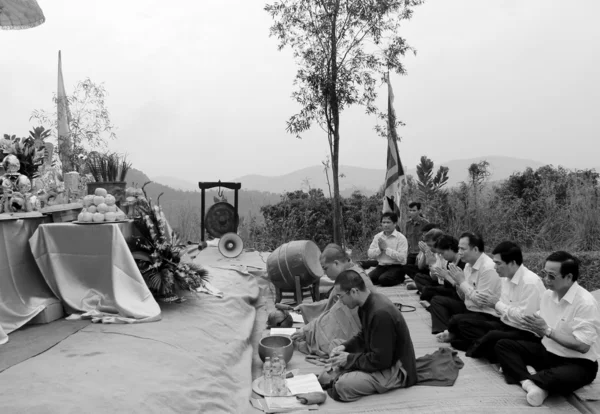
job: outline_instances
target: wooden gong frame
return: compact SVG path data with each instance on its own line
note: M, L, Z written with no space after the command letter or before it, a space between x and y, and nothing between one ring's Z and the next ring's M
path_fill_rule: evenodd
M235 215L239 218L238 209L238 192L241 188L241 183L227 182L221 182L220 180L217 182L199 182L198 185L201 190L201 241L204 242L205 240L205 193L207 189L215 188L215 187L231 189L235 191L234 198L234 205ZM237 232L237 224L235 229Z

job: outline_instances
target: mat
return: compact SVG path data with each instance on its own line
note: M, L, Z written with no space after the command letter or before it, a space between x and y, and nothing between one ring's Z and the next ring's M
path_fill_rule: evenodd
M506 384L501 374L491 365L485 362L466 357L463 352L459 352L459 356L465 363L465 367L461 369L455 385L451 387L416 386L406 389L399 389L384 394L369 396L352 403L340 403L329 398L320 408L318 412L329 413L424 413L445 413L484 412L490 414L509 414L526 410L530 413L579 413L565 398L558 396L551 397L540 407L534 408L527 404L524 391L520 387ZM429 313L418 304L418 295L413 291L408 291L402 286L387 288L378 288L379 292L387 295L393 302L416 307L416 311L403 313L410 330L417 357L433 352L441 346L431 333L431 321ZM291 361L288 365L288 369L300 369L300 374L319 373L321 368L305 361L302 353L295 351ZM272 289L266 288L262 290L268 295L265 308L258 311L257 318L263 318L274 309ZM254 364L253 378L260 376L260 364ZM263 328L263 336L268 333Z
M251 389L251 366L255 352L251 346L256 314L255 306L259 301L259 287L255 276L245 276L237 272L206 266L212 276L211 282L226 295L221 299L213 296L189 294L186 302L179 304L161 304L163 317L162 321L149 324L129 325L111 325L91 324L43 353L11 367L0 374L2 386L2 413L172 413L191 412L214 413L237 413L246 410ZM203 265L201 254L195 261Z

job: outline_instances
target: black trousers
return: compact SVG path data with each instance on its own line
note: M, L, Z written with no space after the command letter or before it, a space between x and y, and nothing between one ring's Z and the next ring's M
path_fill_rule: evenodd
M495 322L500 320L496 316L481 312L477 312L466 310L466 312L452 316L448 324L448 331L454 336L450 343L453 348L463 351L467 351L472 346L474 341L471 339L463 336L460 327L466 324L472 324L478 322Z
M450 319L455 315L467 312L466 306L462 300L445 296L434 296L431 300L428 310L431 314L432 322L432 334L436 334L447 330L449 325Z
M534 342L539 342L541 339L533 333L515 328L504 323L498 319L470 319L465 318L459 320L456 327L460 336L465 340L470 342L470 346L466 349L466 356L474 358L486 358L492 363L498 362L495 353L494 348L497 342L502 339L522 340Z
M378 265L369 273L369 276L374 285L389 286L394 286L403 283L405 278L405 274L404 265L390 265L386 266Z
M438 295L451 297L460 300L455 288L449 282L445 281L443 285L440 285L437 280L433 280L430 276L419 272L413 279L417 287L417 291L421 293L420 298L422 300L430 301L433 297Z
M535 342L518 340L502 339L495 345L495 352L504 374L506 382L510 384L515 384L527 379L531 380L541 388L551 393L568 394L594 381L598 370L598 362L580 358L567 358L556 355L546 350L541 342ZM532 376L526 369L527 364L531 366L538 372Z

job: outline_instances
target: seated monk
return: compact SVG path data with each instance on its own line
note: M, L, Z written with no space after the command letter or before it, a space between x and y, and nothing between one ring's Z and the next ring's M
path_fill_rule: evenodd
M547 257L543 274L548 288L541 296L539 312L524 316L523 321L527 329L542 337L541 341L502 339L495 345L496 356L501 366L507 383L520 385L526 393L527 402L533 406L540 406L550 393L566 395L594 381L597 374L600 355L600 311L597 303L592 294L578 284L579 268L579 260L567 252L559 251L551 254Z
M356 309L352 310L338 302L336 296L330 294L329 298L313 303L308 303L297 306L294 310L301 312L305 320L305 325L292 335L292 339L297 342L298 348L301 352L323 356L328 356L332 348L355 335L361 329L360 320ZM327 276L334 281L341 272L350 269L354 270L363 278L366 285L374 292L374 288L370 279L362 268L352 262L343 249L338 244L329 244L323 251L320 257L321 265Z
M333 349L329 360L334 369L330 374L326 372L320 375L319 381L326 388L333 399L340 401L354 401L364 396L385 392L398 388L410 387L417 382L417 374L415 352L408 327L399 309L384 295L372 292L367 288L362 277L353 270L346 270L335 279L334 292L341 303L351 309L358 309L362 327L358 334Z

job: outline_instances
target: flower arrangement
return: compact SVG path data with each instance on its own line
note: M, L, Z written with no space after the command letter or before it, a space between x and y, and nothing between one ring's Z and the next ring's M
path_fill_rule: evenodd
M159 204L153 205L144 189L148 182L141 187L145 197L139 197L135 203L135 213L134 223L141 236L133 238L132 253L143 277L150 290L156 298L165 302L180 302L184 300L178 293L185 290L194 291L205 284L208 280L208 274L206 270L193 263L181 261L186 247L171 229ZM157 201L161 198L159 194Z

